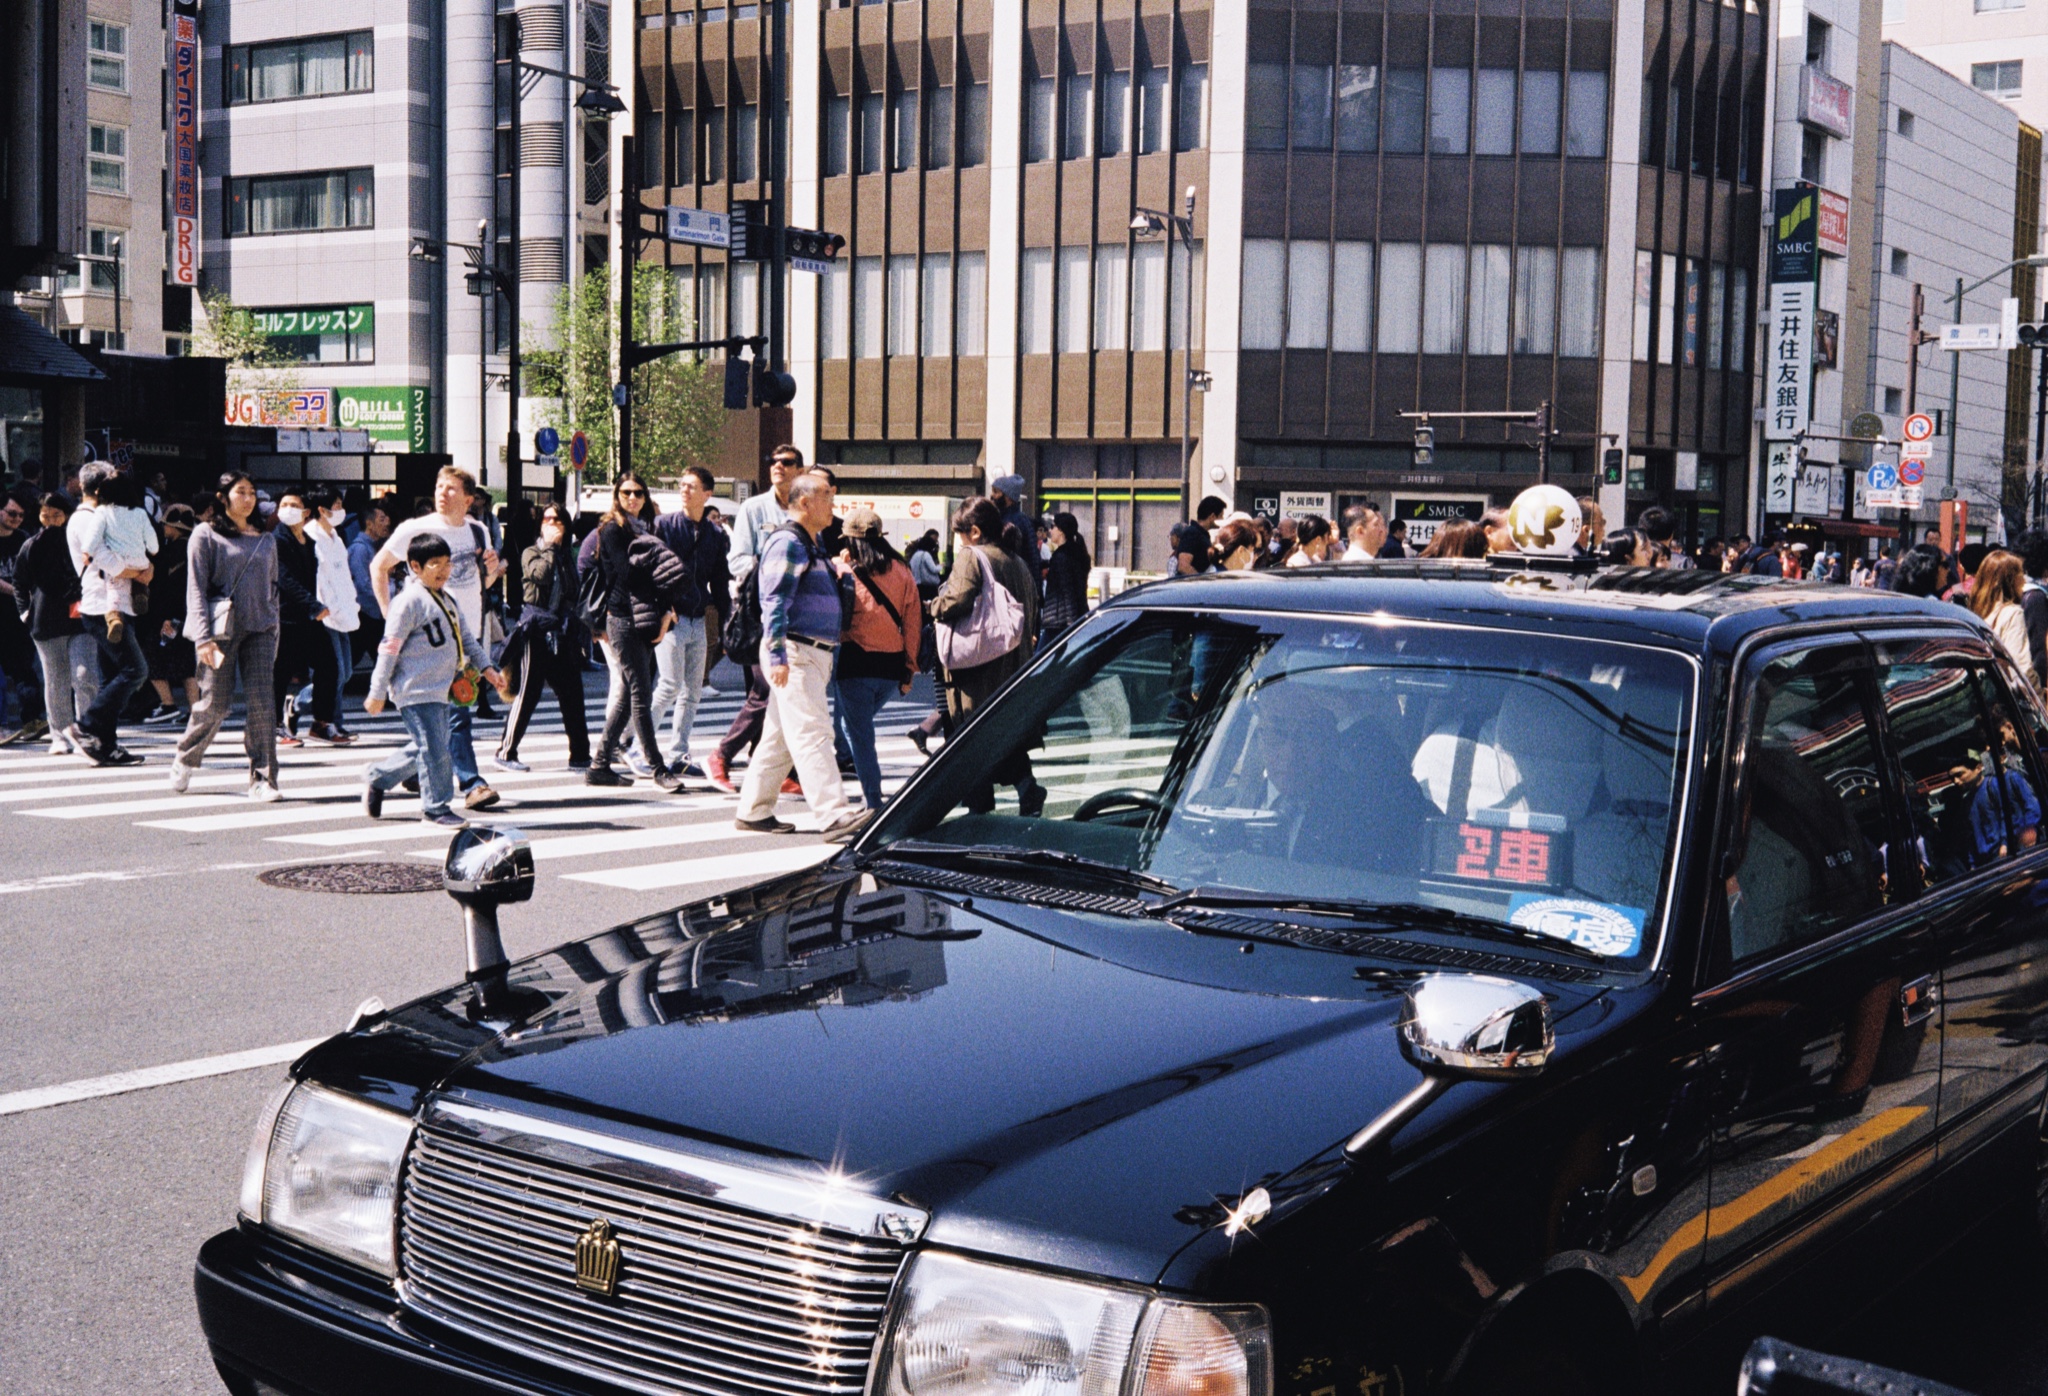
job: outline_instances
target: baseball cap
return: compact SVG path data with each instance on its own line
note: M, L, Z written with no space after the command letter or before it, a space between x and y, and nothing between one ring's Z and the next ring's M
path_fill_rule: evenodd
M873 509L863 507L852 510L845 518L842 526L847 537L866 537L880 534L882 530L882 522L878 513Z

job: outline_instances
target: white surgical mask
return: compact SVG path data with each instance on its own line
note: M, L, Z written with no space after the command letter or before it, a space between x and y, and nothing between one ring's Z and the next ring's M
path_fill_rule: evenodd
M275 511L279 522L289 527L295 527L304 523L306 517L305 511L297 506L282 506Z
M327 513L325 517L330 527L338 530L348 520L348 514L345 508L337 507Z
M1049 543L1042 543L1039 548L1041 559L1049 561L1050 557L1052 556L1053 550Z

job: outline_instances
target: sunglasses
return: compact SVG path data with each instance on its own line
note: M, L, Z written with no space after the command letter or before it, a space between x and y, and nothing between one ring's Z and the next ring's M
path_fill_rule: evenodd
M644 498L646 493L643 489L622 489L618 492L621 498Z

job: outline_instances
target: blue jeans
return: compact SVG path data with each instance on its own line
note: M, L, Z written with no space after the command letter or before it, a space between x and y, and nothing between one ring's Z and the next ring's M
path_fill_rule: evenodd
M679 617L654 653L658 676L651 702L657 734L664 716L672 717L671 751L662 758L670 765L680 766L687 759L691 732L700 703L708 646L705 619Z
M485 784L478 767L472 736L475 708L445 704L450 713L448 728L447 750L454 777L461 790L466 792Z
M92 705L79 720L79 726L109 750L117 745L117 726L129 699L148 679L148 663L133 618L128 618L119 643L108 640L105 616L84 616L87 633L98 643L102 658L114 668L112 676L105 679Z
M883 800L875 727L878 712L898 693L899 684L889 678L838 678L833 684L835 727L840 741L849 748L867 807L878 810Z
M389 791L416 773L421 783L422 815L429 818L449 811L454 795L454 776L451 766L451 715L459 709L445 702L415 704L398 709L408 734L408 744L366 770L366 777L373 788Z

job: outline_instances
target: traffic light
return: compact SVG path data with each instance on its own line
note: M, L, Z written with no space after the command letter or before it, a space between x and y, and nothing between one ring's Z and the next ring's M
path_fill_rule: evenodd
M813 264L807 267L799 266L805 270L827 270L836 264L839 252L846 246L846 239L840 234L811 229L789 228L786 232L786 254L792 262Z
M1414 432L1413 464L1419 468L1431 466L1434 461L1434 430L1425 420L1416 425Z
M753 362L753 402L756 407L778 407L788 405L796 396L796 384L793 376L786 372L779 372L769 369L766 360L756 358Z
M2021 347L2030 348L2039 346L2048 348L2048 323L2023 323L2018 326L2018 342Z
M1619 485L1623 483L1624 452L1617 448L1610 448L1603 451L1602 483L1608 485Z
M749 388L750 372L749 361L734 352L725 361L724 397L724 408L730 411L746 410L750 404Z

